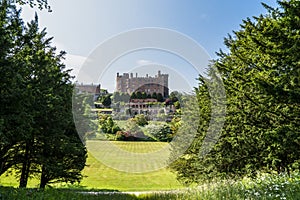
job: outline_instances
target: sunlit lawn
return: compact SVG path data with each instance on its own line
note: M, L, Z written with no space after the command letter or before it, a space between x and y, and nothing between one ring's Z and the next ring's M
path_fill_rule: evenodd
M151 171L152 167L160 167L162 163L155 163L159 161L164 162L162 158L166 158L168 156L168 152L164 149L168 143L152 142L111 142L109 143L101 141L88 141L87 144L89 151L88 166L84 169L83 173L89 177L84 178L81 185L89 188L108 189L114 189L122 191L160 190L166 190L178 188L183 188L176 179L175 174L171 173L168 169L164 168L155 171ZM99 161L103 161L108 165L118 169L114 169L103 164ZM139 173L129 173L126 171L139 171ZM158 159L154 157L158 155Z
M167 190L180 188L184 187L176 180L175 174L171 173L168 169L164 168L154 171L150 171L154 167L158 168L165 165L156 162L165 162L164 158L167 158L169 152L165 149L167 143L153 142L111 142L109 145L103 141L88 141L87 143L89 152L87 161L87 165L83 171L84 177L79 187L82 187L88 189L104 189L124 191L134 191L157 190ZM0 177L0 185L7 186L18 186L18 180L14 175L6 176L4 175ZM28 187L37 187L39 182L36 178L32 178L29 182ZM102 160L111 165L119 167L121 166L123 171L109 167L101 162ZM140 173L129 173L125 171L138 171ZM62 185L55 185L60 187Z

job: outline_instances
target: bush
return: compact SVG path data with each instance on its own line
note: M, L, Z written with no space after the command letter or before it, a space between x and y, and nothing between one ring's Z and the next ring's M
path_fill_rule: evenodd
M138 126L144 126L148 124L148 122L146 118L143 114L137 114L139 115L135 115L135 117L133 119L136 123Z
M146 126L146 129L150 137L152 137L154 140L164 142L170 142L173 138L173 136L171 128L167 124L159 125L154 125L153 124Z
M110 115L103 114L99 114L99 129L104 133L115 134L116 132L121 130L119 126L115 123Z

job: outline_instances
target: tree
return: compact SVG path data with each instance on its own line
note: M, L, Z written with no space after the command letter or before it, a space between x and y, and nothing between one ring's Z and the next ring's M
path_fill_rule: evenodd
M28 77L28 87L33 89L31 91L34 96L32 102L31 109L35 111L32 115L34 116L34 121L33 131L25 142L26 147L24 152L25 156L22 165L21 172L20 187L26 187L27 178L29 173L36 173L38 166L41 166L41 182L40 187L43 187L52 180L69 182L79 181L82 177L80 171L84 168L86 157L86 150L79 138L73 122L72 111L72 96L73 86L71 82L71 78L68 71L64 71L65 66L60 62L64 57L65 53L55 54L56 48L50 46L51 39L47 39L45 29L39 32L37 16L36 19L29 24L24 34L24 45L17 55L23 56L25 61L24 65L30 66L33 73L32 77ZM57 162L54 167L53 162Z
M136 99L137 97L135 92L132 92L131 97L130 95L130 99Z
M99 118L99 127L101 131L102 132L104 133L115 134L119 131L121 130L118 125L114 122L111 116L106 114L100 114L98 118Z
M197 105L188 104L190 107L190 111L195 110L199 112L196 117L198 118L199 124L197 124L197 133L189 148L185 151L183 155L170 164L171 168L176 172L178 180L188 185L194 182L198 183L212 176L213 176L211 172L212 168L208 162L209 161L208 157L203 157L205 158L199 156L209 125L211 118L211 101L207 85L210 81L201 76L200 75L199 79L199 84L198 88L195 88L196 95ZM172 120L170 125L173 135L177 134L181 134L181 132L185 132L186 129L190 129L189 124L185 120L183 123L181 117L175 116ZM182 147L179 145L173 147L171 160L178 155L178 149ZM198 110L195 106L199 106ZM189 122L194 120L188 120Z
M119 139L132 140L147 140L148 138L149 137L145 135L143 131L140 127L136 118L131 118L127 120L128 123L126 124L125 131L122 135L124 135ZM140 119L144 118L142 117L142 115ZM144 121L143 119L142 121ZM125 139L124 137L125 135Z
M18 4L23 5L27 4L31 7L35 7L36 5L39 9L43 10L41 9L45 9L49 11L50 13L51 11L51 9L49 5L48 6L48 1L46 0L16 0L16 1Z
M164 98L163 100L163 97L161 93L158 93L157 96L157 101L159 102L163 102Z
M116 102L120 102L121 100L121 93L117 91L113 93L113 100L116 104Z
M41 166L42 166L40 184L40 188L45 188L46 185L50 183L62 182L71 183L80 182L83 176L82 176L81 172L85 166L87 154L86 148L83 145L81 140L79 139L77 131L74 124L69 124L69 129L65 130L64 134L54 137L48 137L43 150Z
M142 99L146 99L147 98L147 94L144 92L142 92Z
M30 103L30 99L26 98L28 91L24 90L26 85L23 77L28 76L30 72L23 67L16 59L14 55L18 50L17 46L21 43L19 41L22 34L22 22L19 17L19 13L14 6L8 5L6 1L0 2L0 71L1 75L0 90L0 102L1 106L0 113L0 135L1 139L0 144L0 175L19 162L19 158L22 148L22 147L19 143L23 140L26 135L26 130L30 130L32 117L30 115L24 104Z
M226 89L227 105L226 121L221 136L209 154L201 157L199 154L209 120L209 106L208 96L202 83L197 91L200 110L205 111L199 115L204 117L200 122L198 136L185 155L178 160L179 164L174 163L173 167L178 173L180 179L185 183L198 182L206 178L254 176L259 171L280 173L285 172L290 173L290 170L299 170L300 154L298 150L299 142L300 108L299 103L300 91L299 82L300 72L299 63L300 59L299 54L300 47L299 43L300 21L299 17L300 2L295 0L278 2L280 7L275 9L263 4L269 13L254 17L254 21L249 19L244 20L240 30L234 32L234 37L229 35L224 41L229 50L228 54L220 51L217 59L212 64L221 74ZM208 74L213 77L213 67Z
M136 94L136 98L138 99L142 99L142 93L139 91L137 91Z
M149 134L157 141L166 142L170 142L172 140L173 136L172 131L169 125L165 124L159 125L151 125L151 124L146 127L148 131Z
M151 96L153 99L157 99L157 93L155 92L154 93L153 92Z
M111 96L109 93L108 95L104 95L100 97L100 101L104 107L108 107L106 108L110 107L112 102L111 101Z
M177 91L174 91L170 93L169 98L170 98L172 102L174 102L178 101L178 99L183 95L181 94Z
M82 142L84 142L89 135L93 133L96 127L92 121L92 120L96 117L92 115L91 108L94 103L94 96L92 95L81 93L80 94L75 90L74 89L73 94L72 103L73 117L78 134Z
M0 36L0 40L5 47L0 49L0 71L4 77L1 83L1 102L5 109L1 108L0 119L1 128L0 133L2 137L0 144L1 152L0 159L1 175L8 169L13 167L20 176L20 187L26 187L28 178L33 175L41 175L41 187L45 187L45 185L51 181L59 181L72 182L81 180L81 171L85 165L86 155L86 151L76 131L73 121L71 100L73 88L69 71L64 70L65 66L61 62L65 54L64 51L57 55L55 47L51 47L51 39L46 38L46 34L45 30L39 31L37 18L26 26L24 26L22 21L19 17L20 11L16 10L15 6L9 5L5 1L0 4L1 16L0 20L1 26L0 31L4 34ZM52 165L56 162L56 166Z
M148 124L148 122L146 118L143 114L138 114L134 116L133 121L135 121L137 125L142 126L144 126Z

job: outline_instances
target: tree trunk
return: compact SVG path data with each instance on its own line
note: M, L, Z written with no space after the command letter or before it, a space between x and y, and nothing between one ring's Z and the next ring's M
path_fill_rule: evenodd
M27 186L28 179L29 175L30 164L29 157L30 152L29 151L28 145L26 144L24 160L22 164L21 176L19 186L21 188L26 188Z
M47 178L46 177L46 170L43 164L42 169L42 170L40 182L40 188L43 189L44 189L46 185L48 182Z

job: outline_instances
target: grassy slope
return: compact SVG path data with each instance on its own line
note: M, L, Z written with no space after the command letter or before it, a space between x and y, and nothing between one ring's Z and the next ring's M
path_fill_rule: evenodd
M84 177L80 185L85 188L90 189L94 188L97 189L104 189L124 191L133 191L156 190L165 190L179 188L183 188L177 181L175 175L168 170L164 168L156 171L145 173L127 173L116 170L112 168L108 167L100 162L98 158L97 160L94 155L99 156L96 152L108 153L113 153L108 155L112 161L119 162L125 161L130 163L130 160L122 159L123 160L114 159L114 156L110 155L117 155L117 152L110 152L115 148L111 149L105 149L103 145L98 145L102 143L99 141L94 141L94 148L96 145L97 149L90 148L88 149L97 151L92 153L90 151L88 156L87 165L83 171L83 174L88 177ZM113 142L119 148L125 150L129 152L136 152L140 153L153 152L160 149L165 145L164 143L146 142ZM7 186L18 186L18 180L13 176L9 176L5 177L4 175L0 177L0 185ZM38 179L33 179L29 181L28 187L36 187L38 184Z
M145 142L111 142L116 146L105 148L102 141L94 141L87 144L90 152L88 160L88 166L84 169L83 174L89 177L84 178L81 185L86 186L89 188L106 189L114 189L122 191L130 191L153 190L165 190L183 187L177 182L175 175L171 173L168 169L163 168L157 171L141 173L130 173L124 172L108 167L100 162L98 158L105 155L111 159L107 162L117 162L117 164L123 165L127 163L131 163L130 167L134 167L136 163L139 167L143 166L141 162L137 161L135 157L127 157L122 159L118 156L119 150L131 153L129 152L141 153L141 155L145 155L146 159L151 162L156 162L149 155L147 158L147 153L155 152L165 146L165 143ZM145 166L145 170L150 169Z

